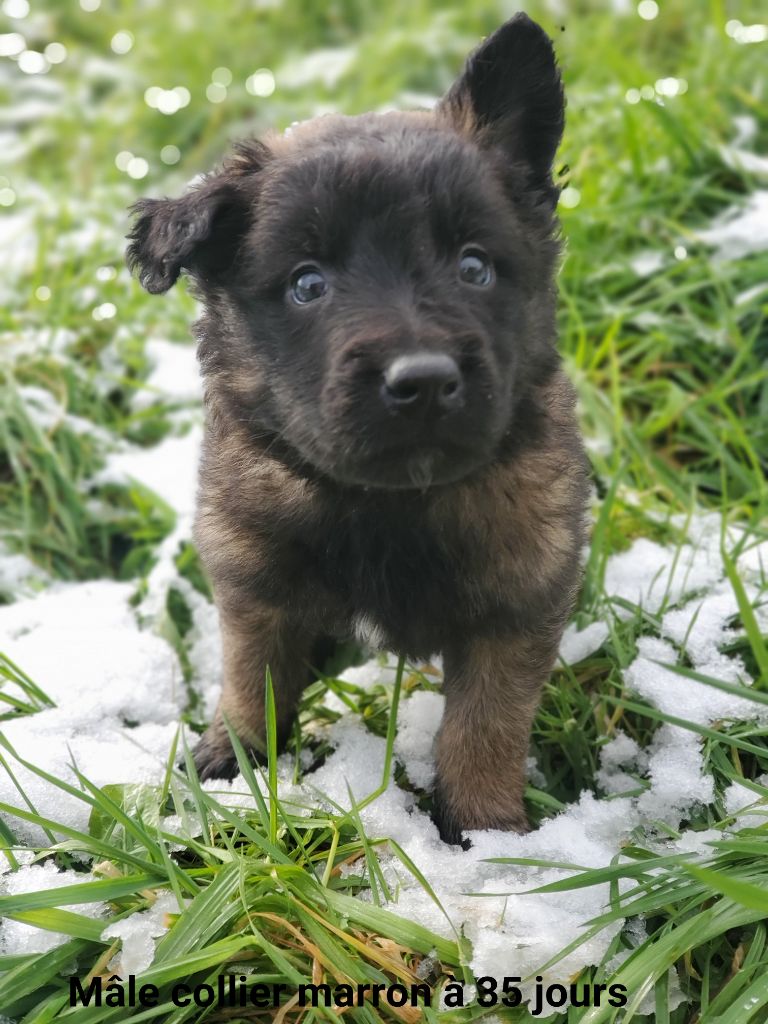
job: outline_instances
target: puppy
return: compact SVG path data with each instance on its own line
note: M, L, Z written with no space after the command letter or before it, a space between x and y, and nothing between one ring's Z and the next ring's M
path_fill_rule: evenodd
M222 704L193 755L202 778L233 776L237 769L224 718L253 753L263 752L265 672L274 679L279 740L286 741L319 643L363 632L409 660L443 654L445 710L436 743L436 819L444 839L458 842L463 829L526 829L523 792L531 723L577 591L586 518L587 468L574 414L574 395L555 348L555 273L559 254L552 163L563 129L565 99L551 44L541 28L520 13L481 43L435 111L321 117L264 140L240 143L222 168L180 198L139 201L127 257L148 292L165 293L185 270L205 308L196 328L206 396L207 426L200 475L196 538L220 611L224 667Z

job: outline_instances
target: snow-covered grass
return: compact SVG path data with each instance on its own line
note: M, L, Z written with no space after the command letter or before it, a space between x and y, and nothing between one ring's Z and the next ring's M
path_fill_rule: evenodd
M430 983L433 1006L347 1008L348 1020L532 1020L532 1008L483 1007L474 998L476 978L516 976L535 1001L536 981L625 984L629 1005L560 1008L552 1019L586 1024L643 1017L666 1023L758 1024L768 1013L768 496L765 475L768 446L767 240L764 219L768 124L760 118L766 50L759 5L741 4L739 28L714 6L670 0L648 21L630 4L525 6L553 32L565 68L571 118L559 161L567 255L561 277L562 347L577 388L595 479L595 525L582 594L535 724L529 763L530 834L474 833L469 851L442 845L429 816L434 767L431 746L442 708L440 665L400 665L385 655L345 667L308 687L289 752L223 786L176 770L217 703L220 671L216 614L190 538L195 468L203 417L188 325L196 306L181 287L160 302L144 295L122 266L127 204L138 194L173 192L218 158L228 138L337 107L352 113L439 94L474 41L501 20L497 5L347 4L340 15L307 5L163 5L26 4L7 2L0 51L64 42L68 56L41 75L25 74L14 55L0 57L0 140L12 165L0 187L0 443L0 1021L124 1021L140 1009L68 1009L68 978L137 974L162 993L146 1020L241 1019L171 1006L174 983L201 984L223 973L286 986L281 1006L242 1019L330 1019L336 1012L300 1009L294 995L302 982ZM190 103L167 115L144 100L149 86L171 89L188 88ZM465 1009L440 1011L440 995L451 976L465 986Z

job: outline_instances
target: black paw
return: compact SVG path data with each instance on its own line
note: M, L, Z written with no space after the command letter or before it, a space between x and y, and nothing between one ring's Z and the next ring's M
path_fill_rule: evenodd
M513 832L520 834L527 833L530 829L525 813L521 808L512 807L505 815L483 807L479 800L473 807L466 809L464 813L456 812L438 789L434 792L433 801L432 819L436 825L443 841L449 844L458 845L467 850L473 846L469 838L462 839L462 834L467 831L488 829Z
M441 839L446 843L452 845L459 845L465 851L471 848L471 840L462 838L463 829L460 823L450 810L447 804L437 790L433 799L432 819L437 827Z
M227 734L213 725L203 735L192 753L192 757L199 779L203 781L214 779L232 780L239 774L240 770L236 756ZM253 764L264 763L264 758L257 750L245 748Z

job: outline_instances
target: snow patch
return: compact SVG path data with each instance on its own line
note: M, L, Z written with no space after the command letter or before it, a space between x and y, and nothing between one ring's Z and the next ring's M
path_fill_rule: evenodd
M49 574L39 567L25 555L18 553L12 553L5 545L0 542L0 598L8 598L21 595L26 596L41 588L45 584L50 582Z
M713 260L718 261L726 261L738 259L765 251L768 247L768 190L754 190L743 206L732 207L714 220L710 228L698 231L697 235L701 241L715 249Z
M603 645L609 634L609 628L607 624L597 620L581 630L577 629L575 623L571 623L566 629L561 641L559 652L559 656L565 664L570 665L579 663L594 653Z
M349 70L357 56L357 48L349 47L317 49L303 56L294 58L282 65L275 76L281 87L292 89L298 89L312 83L320 83L327 88L333 88L343 75Z
M736 146L721 146L720 152L722 160L729 168L759 177L768 177L768 157L760 155Z
M160 896L150 909L137 912L107 926L102 933L102 940L119 939L121 943L121 952L110 962L109 971L118 973L124 978L131 975L138 976L150 967L154 958L156 940L166 933L169 926L168 915L181 913L175 894L168 893Z
M666 261L664 254L658 251L647 251L639 253L632 258L629 265L635 274L640 277L648 277L659 271L664 265Z
M442 715L445 699L442 694L426 691L416 691L400 706L398 718L398 729L394 749L396 755L407 767L408 776L412 784L422 789L430 789L434 780L435 772L432 748Z
M674 605L685 593L694 593L711 587L723 577L719 556L708 547L685 544L678 548L665 547L646 538L640 538L626 551L611 557L607 563L604 581L605 592L609 597L620 598L653 613L657 612L665 605ZM633 612L615 604L616 614L621 618L629 618Z
M193 515L197 485L197 474L202 434L202 427L196 426L182 437L169 436L154 447L126 450L112 454L105 467L93 479L92 483L97 485L110 483L125 485L135 480L152 490L179 514Z
M738 782L732 783L725 792L725 806L729 814L738 818L741 826L756 828L765 826L768 822L768 774L763 774L755 780L758 785L763 787L763 794L759 793Z
M160 339L151 339L146 343L145 354L153 367L145 382L144 389L136 392L133 399L133 407L138 410L147 408L157 401L176 403L199 403L202 397L202 385L197 363L194 346L179 344Z
M58 870L50 860L42 864L22 866L17 871L0 876L0 893L15 895L38 892L95 881L95 876L68 870ZM15 955L44 953L69 940L70 936L63 933L44 930L28 924L5 918L0 922L0 955ZM62 904L63 907L84 916L98 918L107 914L107 908L102 902L91 903Z
M0 648L46 693L56 706L36 713L8 720L3 725L4 736L19 756L69 784L79 786L73 764L94 784L159 781L186 697L181 670L175 653L161 637L139 628L129 603L134 589L127 583L98 581L74 584L56 584L44 593L0 608ZM20 764L14 770L19 784L40 814L87 832L89 805L55 787ZM9 774L0 773L0 800L21 807L24 802ZM40 828L14 820L14 830L32 843L46 843ZM14 693L15 684L8 684L8 693Z

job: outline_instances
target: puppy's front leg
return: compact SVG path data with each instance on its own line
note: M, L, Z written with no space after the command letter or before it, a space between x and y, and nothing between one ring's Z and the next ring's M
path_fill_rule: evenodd
M530 731L542 687L552 669L560 630L545 637L521 634L474 638L445 654L445 712L436 743L437 780L435 817L443 840L458 843L463 829L499 829L525 832L528 827L523 801Z
M223 684L222 695L214 720L194 750L194 761L201 778L230 778L237 774L238 768L225 723L225 717L247 750L263 757L266 751L265 690L266 669L270 670L275 696L278 750L284 745L290 733L300 693L309 681L308 668L313 637L289 617L283 610L254 602L252 595L235 592L217 595L223 651Z

